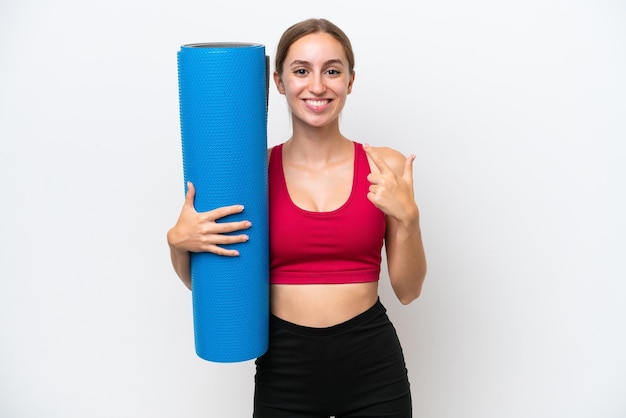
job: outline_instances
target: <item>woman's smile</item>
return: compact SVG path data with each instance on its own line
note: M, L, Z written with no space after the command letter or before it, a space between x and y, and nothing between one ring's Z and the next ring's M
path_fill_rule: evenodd
M333 100L329 99L305 99L303 100L306 106L311 110L315 112L323 112L328 106L331 102Z

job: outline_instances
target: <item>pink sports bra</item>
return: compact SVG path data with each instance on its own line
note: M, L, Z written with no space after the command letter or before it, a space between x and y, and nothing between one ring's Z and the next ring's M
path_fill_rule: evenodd
M367 177L370 171L368 160L362 144L354 142L355 149L353 182L350 196L342 206L335 210L327 212L313 212L299 208L290 198L285 180L282 162L282 144L274 147L271 152L268 170L269 198L270 259L270 284L332 284L370 282L378 280L381 266L381 254L386 227L385 215L367 199L369 184Z

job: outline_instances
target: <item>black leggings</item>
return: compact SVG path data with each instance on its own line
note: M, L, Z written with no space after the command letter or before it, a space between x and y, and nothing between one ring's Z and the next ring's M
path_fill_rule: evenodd
M270 322L270 344L267 352L256 361L254 408L254 418L362 418L369 417L410 418L412 414L410 386L401 346L394 327L387 316L385 307L379 301L369 310L346 322L327 328L314 328L299 326L271 315Z

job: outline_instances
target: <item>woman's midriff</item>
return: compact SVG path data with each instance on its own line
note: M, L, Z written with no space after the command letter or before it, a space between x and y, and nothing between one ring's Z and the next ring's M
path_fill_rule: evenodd
M368 282L366 283L336 284L309 284L305 285L299 284L291 285L279 284L271 285L271 313L282 319L299 325L319 328L332 326L346 321L364 312L376 303L378 296L378 282Z

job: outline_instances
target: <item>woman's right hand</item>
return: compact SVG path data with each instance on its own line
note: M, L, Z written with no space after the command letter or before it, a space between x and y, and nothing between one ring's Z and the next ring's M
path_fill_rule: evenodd
M176 223L167 233L167 240L173 252L181 253L198 252L208 252L224 256L238 256L239 252L235 249L224 248L223 245L239 243L248 241L248 234L241 234L225 235L232 232L240 231L250 228L251 222L246 220L231 222L216 222L221 218L242 212L244 207L240 205L225 206L205 212L197 212L194 206L195 188L192 183L188 181L188 188L183 207Z

